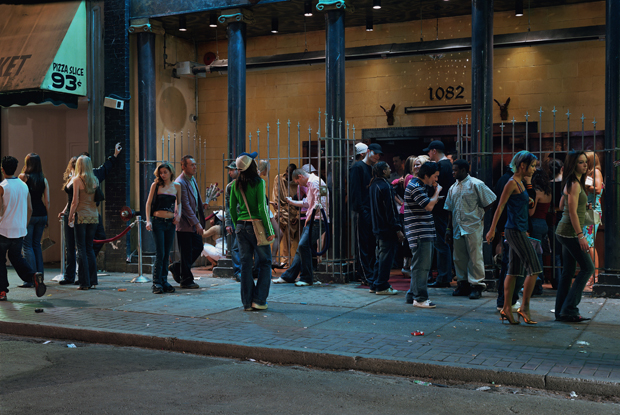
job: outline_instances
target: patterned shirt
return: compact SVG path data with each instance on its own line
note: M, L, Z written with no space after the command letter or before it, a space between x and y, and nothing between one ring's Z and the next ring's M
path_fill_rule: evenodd
M458 239L463 235L472 234L479 230L483 226L484 208L488 206L496 200L496 195L481 180L468 176L461 181L456 181L449 189L444 207L445 210L452 212L452 222L454 239Z
M411 249L415 249L419 242L435 241L435 228L432 213L424 208L430 203L424 183L418 178L414 177L409 183L405 191L405 205L404 214L405 234Z
M324 182L319 177L312 173L308 175L309 178L306 186L307 190L307 196L303 199L304 206L307 206L307 212L311 213L314 208L315 204L320 202L325 212L327 217L329 217L329 204L328 193L324 196L320 196L322 186L327 192L327 188ZM316 210L314 220L322 220L322 215L319 209Z

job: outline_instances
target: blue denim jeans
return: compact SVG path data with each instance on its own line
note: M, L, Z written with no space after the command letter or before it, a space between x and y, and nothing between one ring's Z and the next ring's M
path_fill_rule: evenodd
M446 233L448 222L447 217L440 215L434 215L433 216L437 237L434 246L436 253L438 274L436 280L438 283L450 283L452 280L452 254L450 246L445 241L444 237Z
M407 302L414 300L418 302L423 302L428 300L427 280L428 274L431 268L433 251L435 245L433 241L418 242L416 248L411 249L412 254L411 267L411 279L410 288L406 294L406 298Z
M151 219L153 237L155 242L156 252L155 263L153 269L153 286L157 286L159 288L170 287L170 285L167 281L169 257L169 253L173 243L175 234L175 226L173 222L173 218L166 219L153 216Z
M22 249L22 255L27 262L34 268L36 272L42 272L44 271L42 254L41 241L44 230L47 223L47 216L32 216L27 227L27 235L24 237Z
M583 291L588 281L594 272L595 267L588 252L582 251L577 238L565 238L558 235L556 239L561 243L564 268L563 267L562 277L558 283L555 308L555 317L578 316L579 314L578 304L580 303ZM579 273L575 277L576 266L578 262L580 269ZM572 281L574 276L574 283Z
M312 229L312 235L310 235L309 226L304 227L301 234L297 250L292 263L288 270L282 274L281 278L289 282L294 282L298 275L300 276L300 280L309 284L313 283L312 249L315 247L320 235L319 232L319 221L315 220ZM321 223L321 229L325 230L325 225Z
M240 258L239 247L237 241L236 234L234 231L230 236L229 241L230 239L230 247L231 247L230 251L234 274L236 277L240 277L241 268L240 263Z
M79 224L75 223L74 227L75 233L75 241L77 249L77 259L79 264L78 275L78 279L81 287L88 287L98 284L97 277L97 266L95 254L93 248L93 241L97 226L97 224Z
M376 248L376 260L373 277L368 281L370 288L379 291L384 291L390 287L389 280L390 272L399 244L396 234L390 235L375 235L377 243Z
M65 268L64 279L70 283L75 281L76 275L76 256L75 233L74 228L69 227L68 222L68 213L65 215L63 215L64 233L65 241Z
M239 248L241 269L241 298L244 308L250 308L253 302L259 305L266 305L269 293L271 278L271 245L258 246L252 223L248 221L238 221L235 231ZM255 255L257 256L259 269L258 278L255 285L252 274L252 270Z
M0 236L0 291L9 292L8 286L9 286L7 275L6 260L7 255L19 277L25 282L33 282L34 271L22 256L22 248L23 238L7 238L1 235Z

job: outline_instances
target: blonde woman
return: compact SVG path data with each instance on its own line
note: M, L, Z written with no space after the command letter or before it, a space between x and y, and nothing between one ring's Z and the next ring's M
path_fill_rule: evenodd
M175 173L173 166L166 162L158 165L154 172L155 180L151 186L146 205L146 229L153 232L156 248L156 256L153 271L153 281L152 290L153 294L172 293L176 291L167 281L169 253L173 243L175 234L175 228L180 219L181 209L181 185L173 181Z
M72 179L73 197L69 214L69 226L74 227L79 267L78 275L79 285L78 290L87 290L95 287L98 283L97 278L96 259L93 248L93 242L98 222L98 212L94 198L99 182L93 173L92 160L87 156L81 156L77 159L74 178Z

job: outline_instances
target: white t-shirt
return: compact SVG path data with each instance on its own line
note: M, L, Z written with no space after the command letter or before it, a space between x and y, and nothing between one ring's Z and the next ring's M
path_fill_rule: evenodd
M23 181L16 177L8 179L4 179L0 184L4 189L3 201L4 209L4 213L0 220L0 235L10 239L24 237L27 233L27 220L28 198L29 191L27 186Z

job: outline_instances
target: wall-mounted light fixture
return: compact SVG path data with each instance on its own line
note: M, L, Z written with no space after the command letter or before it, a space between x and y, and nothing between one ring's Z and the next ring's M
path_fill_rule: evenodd
M523 16L524 12L523 0L515 0L515 16L519 17L522 16Z
M179 28L178 30L183 32L187 31L186 15L182 15L180 16L179 17Z
M279 24L278 23L278 18L272 18L271 31L271 33L275 33L274 34L278 33L279 29L278 28Z
M373 9L381 9L381 0L373 0Z
M309 17L313 16L312 7L312 2L310 1L306 1L304 4L304 16Z
M368 14L366 20L366 31L373 31L373 18L372 14Z
M217 16L215 13L211 13L210 16L210 20L209 27L213 28L217 27Z

